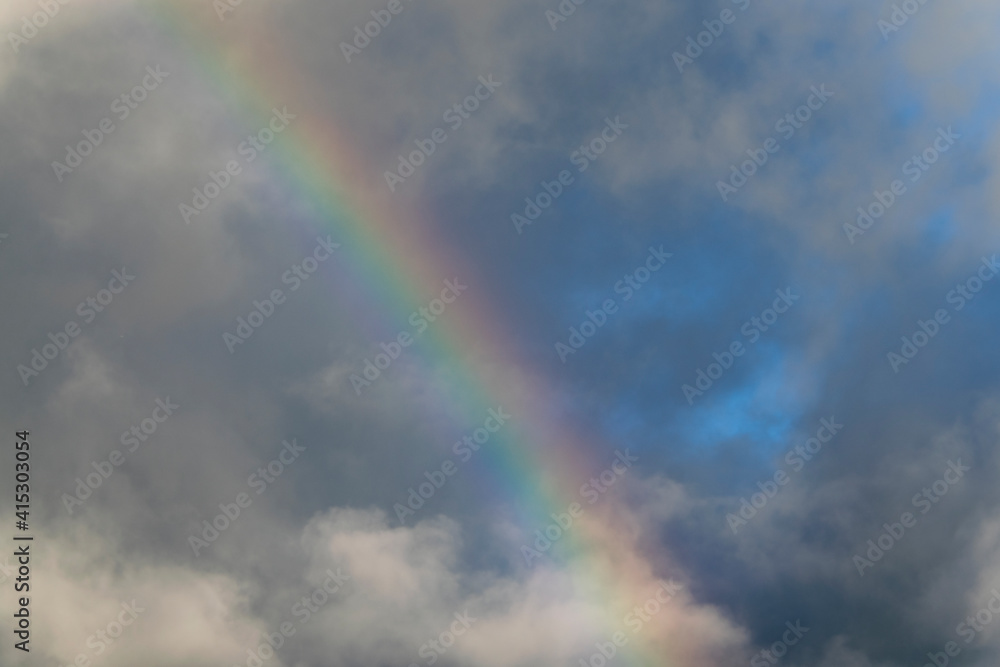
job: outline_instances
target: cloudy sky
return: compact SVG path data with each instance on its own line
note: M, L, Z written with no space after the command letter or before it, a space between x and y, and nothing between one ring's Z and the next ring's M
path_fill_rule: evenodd
M0 6L0 301L2 312L0 531L4 666L530 667L626 665L680 667L987 667L1000 659L1000 385L996 328L1000 311L1000 46L1000 8L983 0L810 3L540 0L5 0ZM27 576L14 553L29 544Z

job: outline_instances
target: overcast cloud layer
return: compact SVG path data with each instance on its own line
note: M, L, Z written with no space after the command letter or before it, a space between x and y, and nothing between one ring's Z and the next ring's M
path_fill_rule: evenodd
M986 0L802 3L658 1L312 0L6 0L0 4L0 337L0 506L1 664L38 666L457 667L601 666L600 650L620 628L630 640L607 664L682 667L947 667L993 667L1000 659L1000 355L995 338L1000 315L1000 6ZM513 388L510 427L482 447L507 448L544 486L600 475L622 451L635 459L576 526L600 547L573 538L528 563L521 546L534 543L533 503L498 453L461 459L451 445L484 424L485 411L469 411L468 368L477 368L475 388ZM366 364L413 324L407 317L436 297L400 266L373 262L354 225L380 224L379 248L470 286L369 387L358 383ZM31 653L15 649L15 469L14 432L25 430L31 445ZM547 442L517 442L517 409L545 409L549 423L586 435L562 462L546 458ZM306 160L320 127L342 139L338 180ZM459 471L409 516L398 509L450 457ZM278 287L286 298L244 341L236 325ZM656 611L637 631L608 617L661 591ZM336 192L366 203L352 216L332 216L316 193ZM240 168L203 208L195 196L230 160ZM437 128L448 134L411 174L400 166ZM470 319L503 336L501 352L459 330ZM570 176L542 209L524 200L552 190L564 169ZM582 326L609 298L618 306L599 327ZM267 126L275 139L261 151L241 143ZM317 259L308 279L285 273L308 257ZM240 497L249 499L236 518L216 519ZM479 91L476 110L450 110ZM403 211L398 220L375 220L376 210Z

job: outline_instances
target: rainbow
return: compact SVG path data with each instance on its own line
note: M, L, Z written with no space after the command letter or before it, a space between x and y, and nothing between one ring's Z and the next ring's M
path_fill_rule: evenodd
M369 176L382 171L370 165L333 121L309 105L309 86L294 63L282 51L273 32L260 25L251 25L252 12L229 19L243 28L242 40L228 39L231 30L217 18L210 2L164 0L151 4L154 15L193 55L209 80L247 120L259 120L284 105L298 117L266 153L286 175L290 185L315 206L342 248L338 255L387 313L404 315L439 292L445 279L471 280L474 275L466 260L450 251L446 240L428 234L419 214L399 208L383 191L373 192ZM585 436L563 423L551 397L557 395L542 378L527 371L513 350L503 319L490 309L483 294L473 295L474 284L467 295L421 338L418 348L435 363L447 368L450 410L469 424L481 419L489 408L501 406L513 416L500 441L482 450L497 484L511 498L528 533L549 525L553 513L565 513L571 503L580 501L579 486L612 462L614 455L607 446L590 445ZM551 551L568 565L577 597L592 601L603 617L593 639L602 642L623 628L622 618L653 595L659 582L650 564L640 555L624 518L605 501L589 507ZM657 631L665 623L653 623L629 643L615 659L619 664L661 666L681 663ZM593 451L607 451L600 459L584 460Z

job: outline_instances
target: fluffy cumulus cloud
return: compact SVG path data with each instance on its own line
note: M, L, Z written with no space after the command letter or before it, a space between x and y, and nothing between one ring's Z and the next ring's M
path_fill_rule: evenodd
M1000 398L995 328L1000 309L998 6L983 0L898 0L780 5L752 0L626 2L413 0L11 0L0 5L0 334L2 346L0 483L2 664L292 667L626 665L793 667L988 667L1000 658ZM31 465L17 469L15 444L26 429Z
M445 655L459 664L505 665L512 664L544 664L594 652L594 632L601 632L602 607L586 597L569 572L550 566L528 569L515 565L513 572L463 572L459 566L463 544L461 531L453 521L442 517L425 520L412 527L391 526L383 511L336 510L314 517L305 529L304 542L311 551L311 569L324 571L337 566L350 573L351 591L312 627L317 649L325 654L364 655L374 645L382 648L372 659L401 665ZM662 606L655 624L674 638L672 650L703 658L715 651L732 650L744 637L718 611L693 602L681 581L646 581L650 600L661 590ZM621 624L620 631L629 632L651 620L633 614L631 628ZM698 641L690 641L690 633L696 633Z

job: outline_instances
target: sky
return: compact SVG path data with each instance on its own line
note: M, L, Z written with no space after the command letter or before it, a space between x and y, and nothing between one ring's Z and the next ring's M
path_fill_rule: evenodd
M809 3L541 0L8 0L0 5L0 355L0 509L1 665L104 667L578 667L988 667L1000 660L1000 388L996 325L1000 318L1000 46L1000 7L982 0Z

